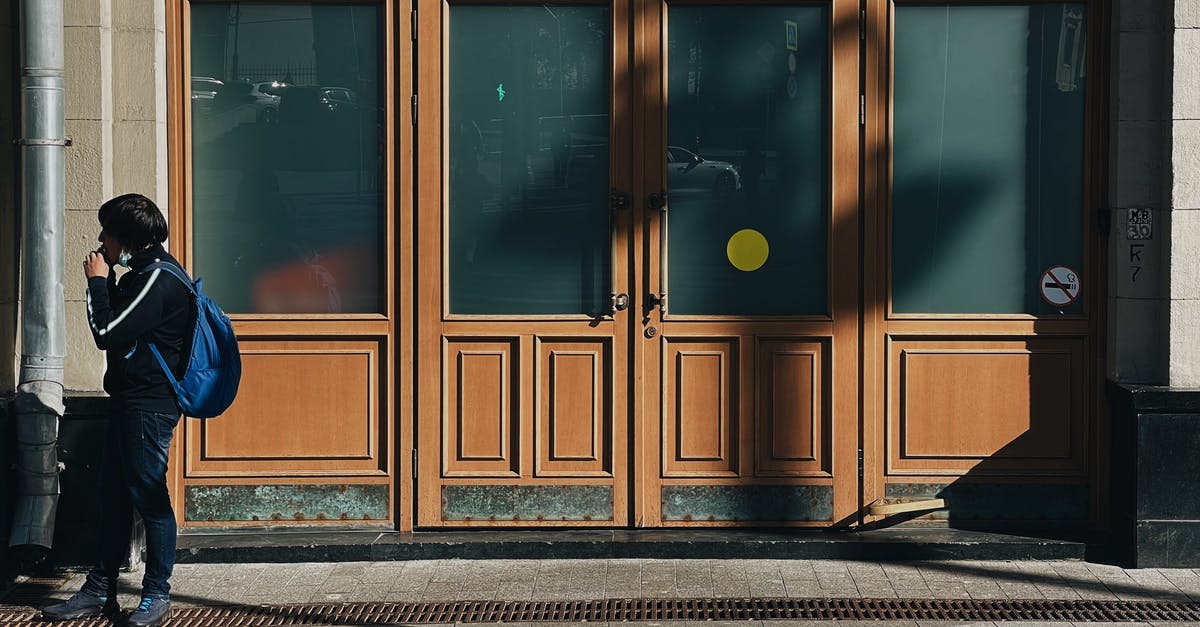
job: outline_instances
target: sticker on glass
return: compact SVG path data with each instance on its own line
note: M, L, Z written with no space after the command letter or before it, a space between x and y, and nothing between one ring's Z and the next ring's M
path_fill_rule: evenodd
M1074 303L1078 298L1080 291L1080 285L1078 274L1073 270L1064 266L1053 266L1044 271L1039 280L1039 287L1042 298L1048 303L1057 307L1063 307Z

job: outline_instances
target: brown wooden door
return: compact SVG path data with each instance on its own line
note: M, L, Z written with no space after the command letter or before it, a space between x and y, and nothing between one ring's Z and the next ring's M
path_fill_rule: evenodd
M828 526L857 512L859 198L858 193L858 38L854 29L835 29L834 24L857 23L858 3L837 1L811 4L712 3L652 3L644 23L646 141L641 145L647 193L666 192L665 206L652 198L641 222L645 254L638 269L643 293L654 295L636 329L643 384L639 391L639 524L653 526L770 524Z
M857 35L832 25L857 18L857 3L721 6L616 0L609 4L528 5L429 2L418 5L418 112L418 428L417 524L424 526L500 526L829 525L857 511L858 153Z
M407 459L410 414L402 398L411 394L393 367L409 353L410 266L403 252L411 226L411 180L397 164L411 162L411 130L396 121L408 118L408 102L392 95L411 91L411 74L397 57L396 32L409 33L408 12L397 2L337 3L260 3L167 1L171 251L230 316L239 339L243 369L237 400L220 418L184 421L177 433L171 490L179 522L184 527L353 525L411 528L412 520L398 504L410 502Z
M631 216L628 208L630 137L629 57L628 42L629 5L619 0L610 4L510 4L425 2L417 6L420 29L419 105L419 210L418 391L418 524L428 526L610 526L628 523L629 317Z
M1103 245L1093 222L1101 178L1092 155L1102 154L1104 50L1104 23L1105 2L1019 2L1000 5L953 0L939 4L880 1L866 3L865 132L868 175L864 178L866 222L864 250L879 252L865 261L863 363L867 500L884 499L894 503L941 498L947 507L932 517L972 525L1082 526L1104 515L1103 451L1101 330L1104 326Z

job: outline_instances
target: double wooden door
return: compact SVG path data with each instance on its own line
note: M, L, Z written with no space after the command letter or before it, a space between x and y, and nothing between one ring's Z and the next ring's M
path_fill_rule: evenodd
M860 200L858 31L834 26L858 21L858 2L724 5L650 2L504 4L431 1L417 4L417 373L417 526L532 526L829 525L858 512Z

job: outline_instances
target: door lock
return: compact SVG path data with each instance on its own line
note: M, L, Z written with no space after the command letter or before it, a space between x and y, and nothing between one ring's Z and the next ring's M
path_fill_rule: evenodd
M615 293L611 295L611 308L613 313L626 310L629 303L628 295L624 293L617 294Z
M664 210L667 204L667 193L664 191L649 194L647 198L647 204L650 209L655 210Z
M629 194L615 190L610 191L609 197L610 207L615 210L622 210L628 208L629 200Z

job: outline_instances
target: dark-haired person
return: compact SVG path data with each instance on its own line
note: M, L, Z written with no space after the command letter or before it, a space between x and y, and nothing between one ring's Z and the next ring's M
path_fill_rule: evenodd
M43 609L43 617L56 620L115 614L117 572L128 552L134 509L141 515L146 531L146 566L142 586L142 600L127 621L133 627L155 627L170 617L169 582L175 560L176 526L166 480L168 452L174 429L181 417L172 387L147 345L152 341L177 376L195 315L190 295L182 283L159 268L146 272L146 266L158 260L179 264L161 247L167 236L167 226L161 211L150 199L138 194L126 194L105 202L99 209L100 247L82 260L87 282L87 318L97 346L106 352L107 368L103 386L112 399L100 479L101 519L97 560L80 591L66 601ZM117 264L129 268L118 283L114 269Z

